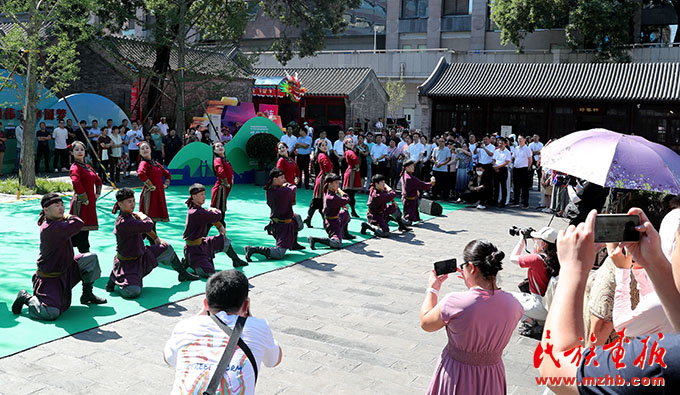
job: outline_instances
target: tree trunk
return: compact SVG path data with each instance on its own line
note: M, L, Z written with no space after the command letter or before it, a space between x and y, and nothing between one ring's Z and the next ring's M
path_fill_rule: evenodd
M36 68L38 58L37 49L28 47L28 51L26 71L24 112L25 124L22 141L22 175L21 179L22 185L32 188L36 187L35 166L35 150L37 107L38 98ZM35 17L36 6L35 0L29 5L28 12L28 43L34 42L33 38L39 31Z
M178 66L176 82L176 118L175 127L178 133L184 136L185 126L185 83L184 79L185 73L185 57L186 49L185 45L186 35L186 22L185 20L187 8L187 3L182 1L180 5L178 30L177 34L178 54Z
M162 94L164 80L169 66L171 50L171 46L167 45L156 47L156 59L153 66L153 75L150 79L149 86L149 92L147 96L147 102L146 107L142 109L142 116L144 119L139 119L140 125L145 123L144 120L147 116L154 120L154 116L158 108L157 102Z

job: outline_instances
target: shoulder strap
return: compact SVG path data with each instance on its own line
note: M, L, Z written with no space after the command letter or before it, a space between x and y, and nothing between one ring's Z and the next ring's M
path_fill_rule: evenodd
M229 341L221 358L211 379L207 388L203 393L203 395L214 395L224 374L228 367L234 353L246 320L245 316L238 318L233 331L214 315L210 315L211 319L226 333L230 336Z
M215 316L211 314L211 319L226 333L230 336L230 338L227 349L232 342L236 340L239 347L244 353L250 362L253 368L256 384L258 377L258 366L255 358L251 350L244 341L240 337L240 330L238 336L231 333L233 333L232 329ZM242 321L241 332L245 323L246 317L239 317L234 328L234 332ZM229 356L226 363L230 362L232 356L236 349L234 349ZM226 371L227 365L222 368L222 370L218 364L218 371ZM226 349L220 363L224 360L227 355ZM217 389L215 387L210 395Z

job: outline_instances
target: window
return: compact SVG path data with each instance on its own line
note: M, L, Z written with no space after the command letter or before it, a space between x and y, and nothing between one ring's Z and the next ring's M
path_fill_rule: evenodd
M443 16L454 15L469 15L469 6L470 0L443 0Z
M403 44L402 47L402 49L408 50L412 49L412 45L408 44Z
M425 44L418 44L417 47L417 49L427 49L427 45Z
M426 18L428 15L428 0L402 0L402 18Z

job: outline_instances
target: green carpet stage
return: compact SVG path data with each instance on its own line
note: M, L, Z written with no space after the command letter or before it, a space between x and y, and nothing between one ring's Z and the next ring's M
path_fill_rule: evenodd
M160 266L144 279L144 288L141 296L134 300L125 300L116 292L109 294L103 289L112 267L115 250L115 238L112 232L115 216L110 212L115 201L113 192L97 201L100 230L90 233L91 251L98 255L103 276L95 284L95 294L108 298L108 304L85 306L79 304L81 286L74 287L72 307L54 322L42 322L29 319L26 306L19 317L11 314L11 306L18 291L24 289L31 291L32 285L31 278L35 270L39 247L38 218L40 210L39 200L22 201L0 204L0 238L2 245L0 256L0 324L2 336L0 340L0 357L10 355L34 346L102 325L172 302L187 298L204 292L206 280L182 283L177 283L177 273L167 267ZM227 217L227 235L231 240L237 253L243 257L245 245L274 246L274 239L262 229L268 223L269 209L264 201L265 193L262 188L251 185L237 185L229 196ZM308 249L301 251L289 251L282 261L257 261L262 256L256 255L253 262L242 270L247 276L251 277L296 263L329 252L326 246L311 252L305 238L310 235L325 237L321 220L317 212L313 221L314 229L305 228L299 235L299 241ZM184 203L187 197L187 187L169 187L166 192L170 222L157 224L158 235L172 244L180 255L184 247L182 237L187 209ZM311 190L298 190L295 211L305 217L312 194ZM232 269L230 258L221 253L215 259L216 270ZM360 242L369 237L360 234L360 220L352 219L349 228L358 237L353 242ZM367 195L357 194L357 207L360 214L365 213ZM444 211L449 212L464 206L444 203ZM70 197L64 197L64 201L68 208ZM217 234L213 227L211 234ZM351 245L348 240L343 245Z

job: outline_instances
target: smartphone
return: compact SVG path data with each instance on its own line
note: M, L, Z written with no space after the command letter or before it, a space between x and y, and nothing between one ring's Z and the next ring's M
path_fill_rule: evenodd
M640 222L639 216L635 215L615 214L603 214L597 216L595 222L595 242L599 243L604 242L638 242L640 239L640 233L635 228Z
M439 261L434 263L434 267L436 275L439 276L446 274L452 273L457 271L457 262L456 258L452 258L445 260Z

